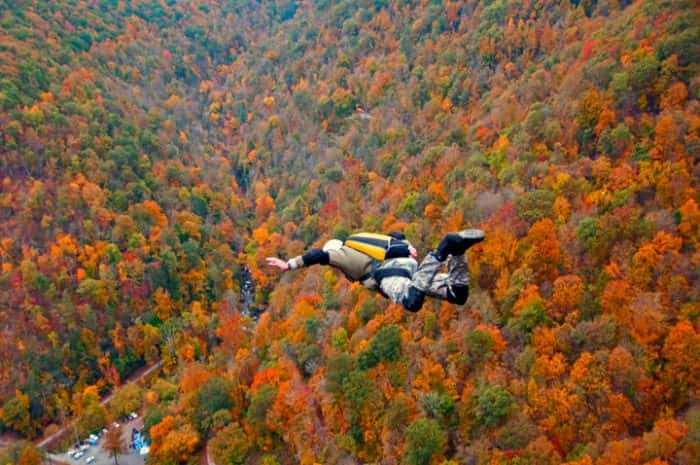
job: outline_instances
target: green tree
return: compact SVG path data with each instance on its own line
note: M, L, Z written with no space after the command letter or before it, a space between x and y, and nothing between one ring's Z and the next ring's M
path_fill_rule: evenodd
M8 79L0 79L0 107L6 110L9 110L14 108L19 104L20 100L20 92L16 84L12 80Z
M407 451L404 457L404 463L411 465L426 465L430 463L434 456L444 454L447 444L447 435L435 419L420 418L412 422L407 429L406 433L407 439Z
M656 78L657 78L660 65L656 57L650 55L641 59L634 64L629 74L629 84L636 90L640 92L650 91Z
M552 209L556 197L554 192L542 189L538 189L526 193L516 199L515 203L517 210L519 216L529 222L535 222L546 217L552 217Z
M251 443L242 427L237 423L231 423L216 434L210 442L208 446L217 465L240 465L244 463L247 454L251 447Z
M517 317L510 318L507 324L507 328L512 331L512 334L521 340L529 340L530 336L535 328L547 321L547 316L542 302L539 298L527 304L520 312Z
M199 421L201 431L207 431L212 426L213 416L216 412L223 411L229 411L234 405L231 393L233 382L222 377L215 377L205 383L200 389L197 395L197 404L198 406L196 416Z
M366 372L358 370L354 370L348 374L342 385L343 396L348 407L347 414L352 419L356 418L360 413L363 407L377 398L379 393L373 380L369 378Z
M211 428L215 431L220 430L232 422L232 416L230 411L222 409L214 413L211 417L211 422L210 420Z
M109 406L110 413L116 418L120 418L128 416L132 412L136 411L141 408L143 396L143 389L135 383L129 383L117 390L111 400Z
M155 426L163 420L167 414L166 408L163 405L157 404L148 408L145 413L143 417L143 423L144 425L143 430L146 436L150 438L150 431L151 427Z
M4 405L2 411L2 420L5 426L30 439L35 434L35 425L31 418L29 410L29 398L18 391L15 396L8 400Z
M326 364L327 368L326 373L326 390L333 393L340 392L344 381L353 368L354 362L352 356L346 352L342 352L328 359Z
M544 136L546 124L550 116L550 110L547 106L540 102L537 102L530 107L527 118L525 120L524 125L525 129L530 136L540 141Z
M207 414L212 414L219 410L230 410L233 406L233 401L231 397L231 390L233 386L233 382L222 377L215 377L205 383L199 391L197 396L199 407L204 410Z
M400 328L396 325L390 325L380 329L371 341L368 348L362 351L358 355L358 366L362 369L368 369L374 367L380 362L398 360L401 354L401 333Z
M443 426L450 427L457 425L458 420L455 401L451 396L431 391L422 397L421 402L422 409L429 417L438 420Z
M82 413L78 420L78 431L84 435L99 430L104 427L107 422L107 416L104 407L100 405L99 400L93 400L95 401L90 400L83 405Z
M267 413L274 401L277 391L276 387L269 385L263 385L258 390L257 394L254 395L250 403L246 417L246 422L260 431L263 431L265 427L265 421Z
M588 217L580 221L576 231L576 236L579 243L585 250L591 250L596 247L598 231L599 229L599 222L596 218Z
M152 390L158 395L158 399L163 402L166 401L170 401L175 399L177 395L177 385L169 382L163 379L157 379L152 386Z
M498 385L485 387L475 396L474 409L476 424L478 426L492 427L500 424L507 419L512 410L513 404L513 398L509 391Z
M700 28L696 23L694 27L683 28L681 32L665 37L663 41L659 46L658 50L658 54L661 59L666 59L674 55L678 57L680 66L696 65L700 60L700 52L697 47L698 39L700 35Z
M465 340L468 348L466 354L471 364L477 364L493 356L493 352L492 350L494 343L492 335L487 331L476 329L468 332Z
M401 354L401 331L399 325L390 325L380 329L370 343L370 349L377 354L380 361L394 361L398 360Z
M262 457L261 465L280 465L280 462L278 461L276 456L272 454L267 454Z

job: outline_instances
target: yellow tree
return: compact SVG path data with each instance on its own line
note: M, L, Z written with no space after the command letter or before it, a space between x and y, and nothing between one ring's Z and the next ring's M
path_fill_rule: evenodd
M553 288L552 302L555 309L553 309L554 316L561 317L563 313L571 312L577 309L579 301L582 296L584 288L583 280L578 275L568 275L559 277L554 281Z
M667 391L667 397L675 403L684 403L688 396L697 396L700 391L700 335L690 322L683 320L676 324L670 331L665 341L662 351L662 355L666 361L662 379Z
M42 459L41 455L37 449L34 445L27 445L22 451L18 459L17 465L39 465L42 463Z
M101 429L106 423L107 417L107 413L103 405L101 405L97 386L93 385L87 387L81 392L75 395L73 408L75 417L77 417L78 428L81 433L87 433Z
M681 220L678 226L679 231L685 240L697 247L700 240L700 208L697 201L691 197L678 210L681 216Z
M152 440L150 454L154 463L165 463L176 464L185 463L192 457L200 443L200 436L193 426L182 417L166 416L161 422L151 427L150 434Z
M559 266L562 260L562 253L560 244L556 234L556 229L554 224L551 219L546 218L538 221L533 225L528 233L527 240L530 245L529 249L525 256L525 261L535 273L539 279L546 280L552 280L556 278L558 274Z
M631 311L631 303L636 294L636 290L627 282L622 280L613 280L607 284L601 299L601 305L605 313L613 315L620 324L626 327L630 327L632 318Z

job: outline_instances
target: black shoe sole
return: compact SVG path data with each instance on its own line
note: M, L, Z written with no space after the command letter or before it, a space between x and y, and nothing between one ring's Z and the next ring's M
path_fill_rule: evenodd
M468 229L457 232L460 237L467 240L476 241L480 241L485 238L485 234L483 230L477 229Z
M477 229L465 229L456 233L466 242L466 247L465 251L474 245L484 240L485 238L485 234L483 230Z

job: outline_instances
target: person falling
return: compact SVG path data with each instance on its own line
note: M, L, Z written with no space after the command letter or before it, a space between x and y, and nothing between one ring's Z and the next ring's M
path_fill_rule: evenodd
M320 249L314 248L301 255L286 261L277 257L266 257L266 264L280 269L285 272L318 264L331 266L339 270L351 281L357 281L367 288L378 292L411 312L417 312L422 306L426 295L462 306L469 296L470 273L465 253L471 246L485 240L485 233L478 229L467 229L446 234L435 249L427 254L419 266L416 250L402 233L393 232L388 235L368 233L357 233L342 241L338 239L329 240ZM438 273L445 264L448 272Z

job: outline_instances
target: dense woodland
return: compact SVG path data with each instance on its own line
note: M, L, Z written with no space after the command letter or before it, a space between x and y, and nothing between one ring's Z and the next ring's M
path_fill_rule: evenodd
M205 443L217 464L600 465L693 465L700 456L700 11L693 0L302 0L68 0L60 1L0 0L0 429L32 440L73 418L81 435L135 409L141 409L152 443L148 464L194 464ZM445 232L466 227L484 228L488 239L469 251L473 285L468 303L460 307L431 300L415 315L320 266L283 275L263 267L266 255L291 256L356 230L402 230L424 255ZM250 269L256 284L256 304L265 310L257 321L240 313L242 270ZM118 388L132 372L163 360L162 374L151 384ZM22 446L0 453L2 464L39 464L36 449ZM108 409L99 404L100 395L118 392Z

